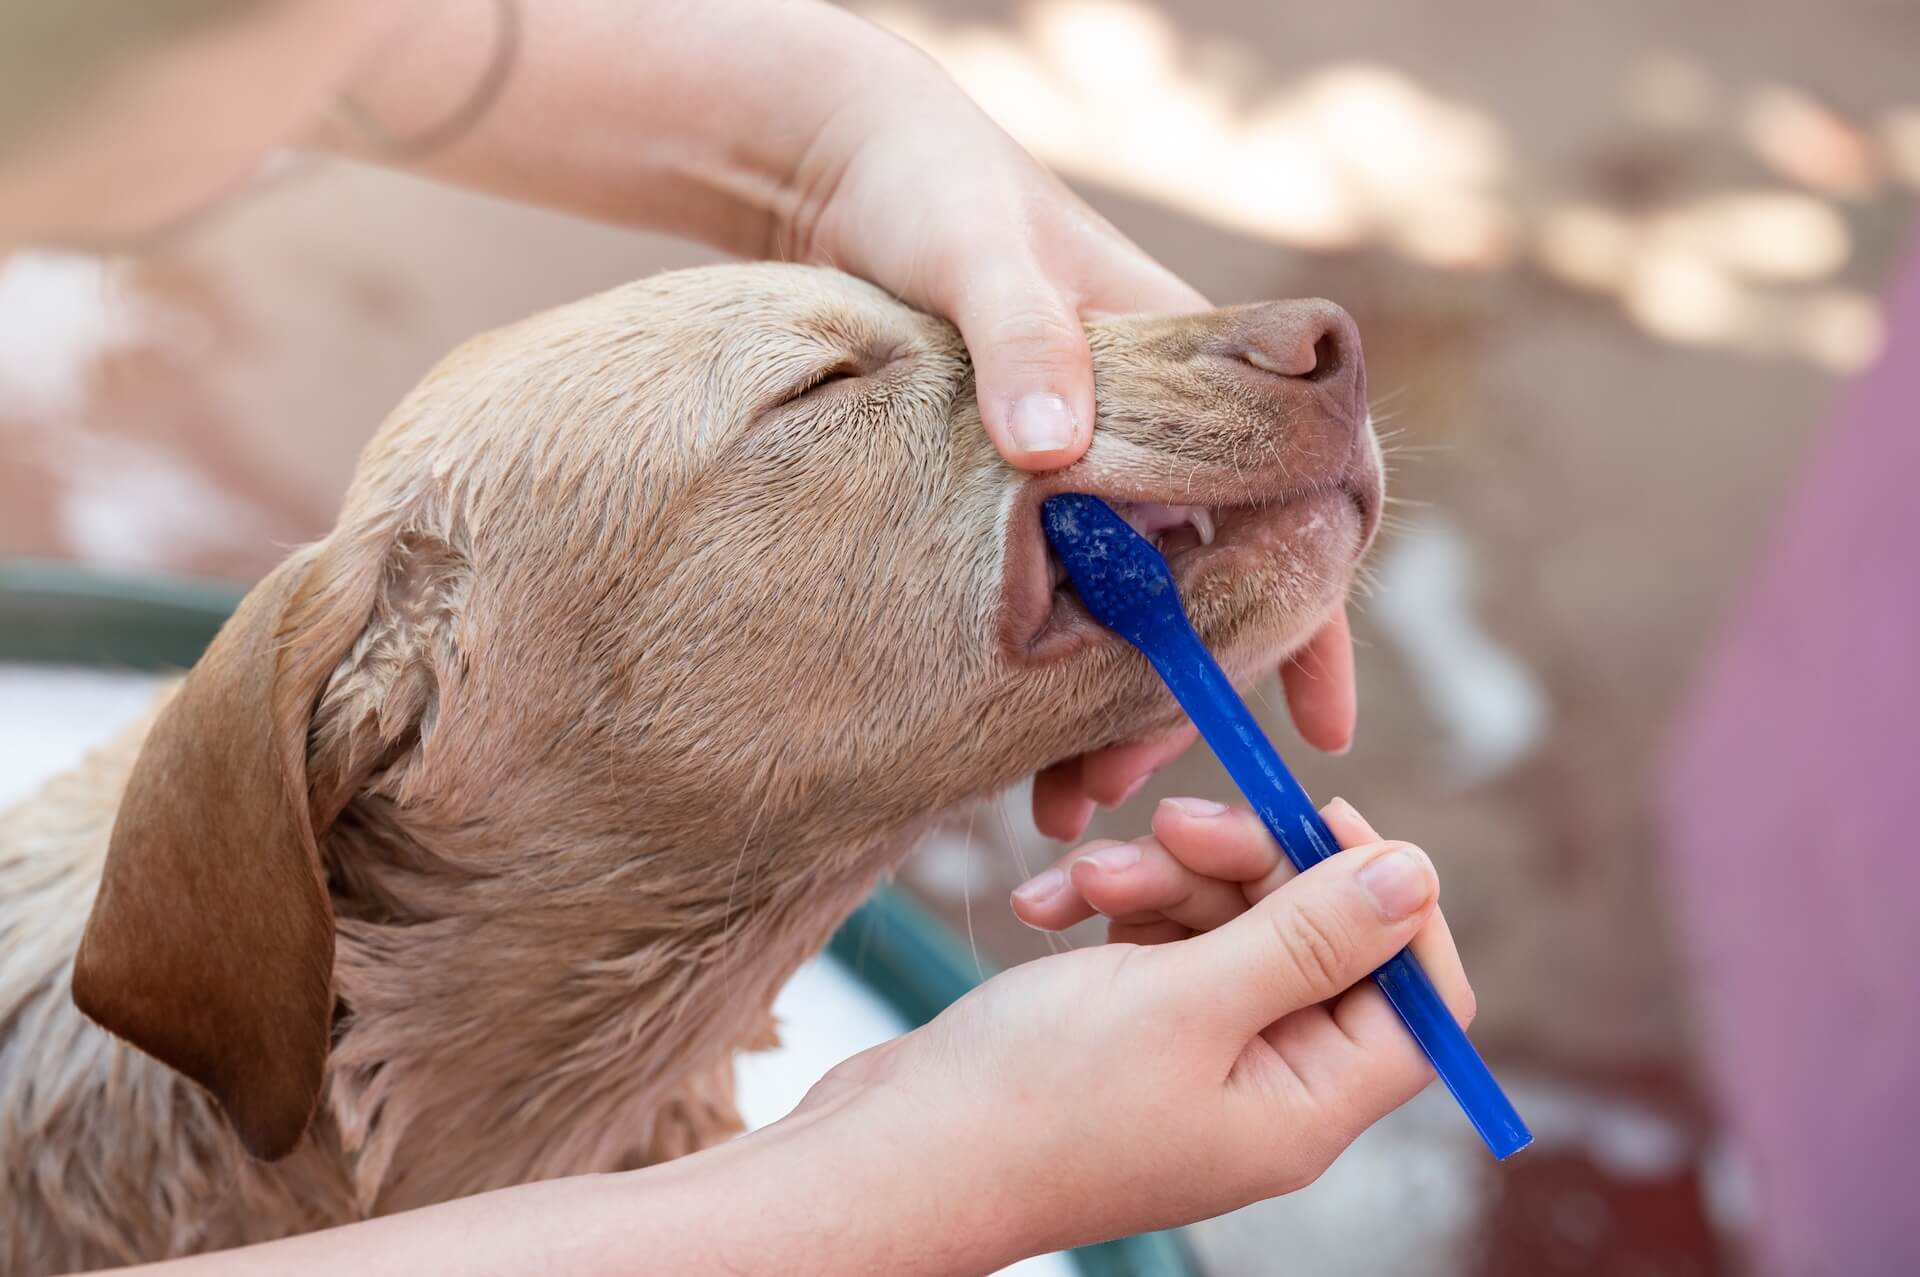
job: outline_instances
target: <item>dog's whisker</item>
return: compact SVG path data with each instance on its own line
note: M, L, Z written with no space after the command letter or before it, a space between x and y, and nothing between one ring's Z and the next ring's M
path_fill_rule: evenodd
M1006 799L1003 795L993 803L1000 822L1005 843L1020 868L1022 882L1029 880L1033 875L1020 838L1015 830ZM1043 931L1041 935L1051 953L1063 952L1071 945L1063 943L1063 937L1053 931Z
M976 981L984 981L985 977L975 934L971 909L972 901L971 873L973 858L973 832L975 812L969 808L966 829L963 837L962 886L963 907L968 943L975 971Z
M1416 531L1420 526L1417 520L1391 512L1383 512L1379 517L1379 525L1383 530L1399 533L1408 533Z

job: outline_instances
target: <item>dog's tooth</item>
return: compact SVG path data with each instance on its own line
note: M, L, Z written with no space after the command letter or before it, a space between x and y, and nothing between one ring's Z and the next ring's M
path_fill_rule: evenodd
M1187 513L1187 520L1195 530L1202 546L1210 546L1215 538L1215 525L1211 511L1203 507L1191 507Z

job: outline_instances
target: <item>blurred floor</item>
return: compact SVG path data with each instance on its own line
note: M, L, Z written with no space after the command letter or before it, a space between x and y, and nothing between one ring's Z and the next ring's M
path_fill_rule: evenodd
M1424 1096L1312 1191L1199 1229L1213 1272L1701 1274L1737 1269L1748 1196L1740 1163L1718 1144L1693 1063L1694 1019L1678 975L1648 799L1674 709L1837 387L1878 350L1878 294L1920 181L1920 10L1910 4L1615 6L1182 4L954 2L881 12L943 59L1020 137L1069 174L1117 224L1219 302L1318 293L1358 317L1404 508L1375 558L1379 590L1360 610L1362 737L1347 758L1315 758L1268 715L1310 791L1352 798L1379 827L1430 849L1483 1007L1475 1035L1530 1099L1544 1146L1496 1173L1481 1165L1442 1097ZM277 182L153 260L110 266L31 254L0 265L0 552L249 578L327 526L356 451L383 413L441 352L477 330L706 253L351 167L293 165ZM1046 951L1004 908L1005 891L1056 850L1034 837L1017 796L932 841L902 874L1000 965ZM1131 837L1167 793L1229 794L1224 775L1196 753L1095 829Z

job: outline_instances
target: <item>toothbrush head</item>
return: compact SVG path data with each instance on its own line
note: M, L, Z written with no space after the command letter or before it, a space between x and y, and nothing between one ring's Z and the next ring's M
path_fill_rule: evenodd
M1170 569L1161 553L1100 498L1087 494L1063 493L1045 500L1041 512L1043 531L1062 562L1084 606L1099 623L1140 647L1153 631L1170 623L1186 629L1186 616Z

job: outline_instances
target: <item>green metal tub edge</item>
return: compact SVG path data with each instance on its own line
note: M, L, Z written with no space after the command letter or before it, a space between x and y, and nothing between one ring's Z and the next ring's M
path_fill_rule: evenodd
M35 560L0 560L0 661L98 666L136 670L186 669L199 655L241 598L240 588L193 579L117 574ZM829 945L829 952L911 1024L924 1024L979 982L974 961L948 928L905 893L885 884L844 923ZM1125 1238L1075 1250L1071 1257L1085 1277L1184 1277L1197 1271L1187 1246L1177 1230Z

